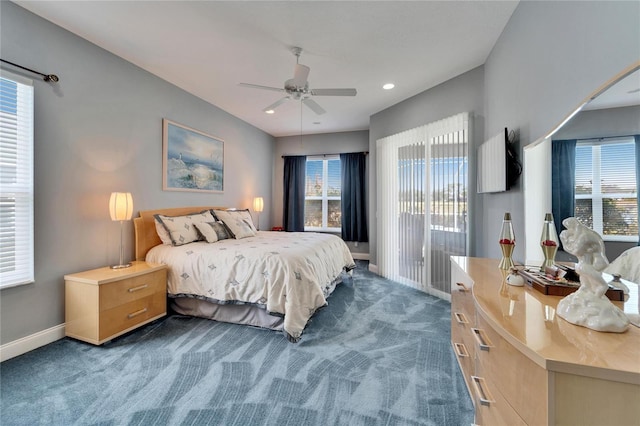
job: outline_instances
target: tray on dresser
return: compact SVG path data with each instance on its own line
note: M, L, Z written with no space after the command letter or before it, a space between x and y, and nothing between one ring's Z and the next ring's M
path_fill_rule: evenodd
M576 291L580 286L579 281L574 281L563 278L553 277L538 269L529 268L517 271L524 279L526 284L545 295L562 296L566 296ZM622 290L610 286L605 294L611 301L624 301L624 294Z

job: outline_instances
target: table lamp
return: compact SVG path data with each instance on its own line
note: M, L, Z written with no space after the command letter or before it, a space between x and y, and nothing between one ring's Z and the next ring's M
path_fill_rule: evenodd
M259 229L259 215L261 211L262 213L264 206L264 202L262 197L255 197L253 201L253 209L257 214L257 225L256 227L258 231Z
M113 192L111 195L109 205L110 216L112 221L120 221L120 251L119 264L111 266L111 269L118 269L130 267L132 263L124 263L123 230L123 222L126 220L131 220L133 211L133 202L131 193Z

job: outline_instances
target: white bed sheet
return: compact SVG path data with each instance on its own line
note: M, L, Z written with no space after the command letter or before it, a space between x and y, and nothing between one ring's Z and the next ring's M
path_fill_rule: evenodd
M355 265L349 249L341 238L331 234L258 231L256 236L238 240L230 239L212 243L198 242L176 247L161 245L152 248L145 257L148 262L168 264L168 297L191 297L221 304L250 304L264 308L271 314L284 316L284 330L290 340L298 341L308 321L318 308L326 305L326 299L334 287L334 282L344 270L350 271Z

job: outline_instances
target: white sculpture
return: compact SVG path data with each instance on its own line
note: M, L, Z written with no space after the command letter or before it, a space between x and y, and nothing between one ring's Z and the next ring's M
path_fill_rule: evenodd
M578 290L562 299L557 305L557 314L568 322L598 331L613 332L625 332L629 325L629 320L623 311L613 304L605 295L608 285L602 276L602 270L608 265L603 240L598 234L584 225L573 216L562 221L566 229L561 232L560 236L564 249L578 258L576 271L580 276L580 286Z

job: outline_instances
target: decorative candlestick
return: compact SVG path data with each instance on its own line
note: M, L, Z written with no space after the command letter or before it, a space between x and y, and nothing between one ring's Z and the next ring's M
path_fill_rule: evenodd
M514 265L512 258L512 254L515 246L515 236L511 221L511 216L509 212L505 212L499 242L502 252L502 258L499 264L499 268L503 270L510 270Z
M550 267L554 266L555 256L557 252L559 241L552 214L550 213L546 213L542 230L540 243L544 256L544 261L541 266L541 270L544 271L546 267Z

